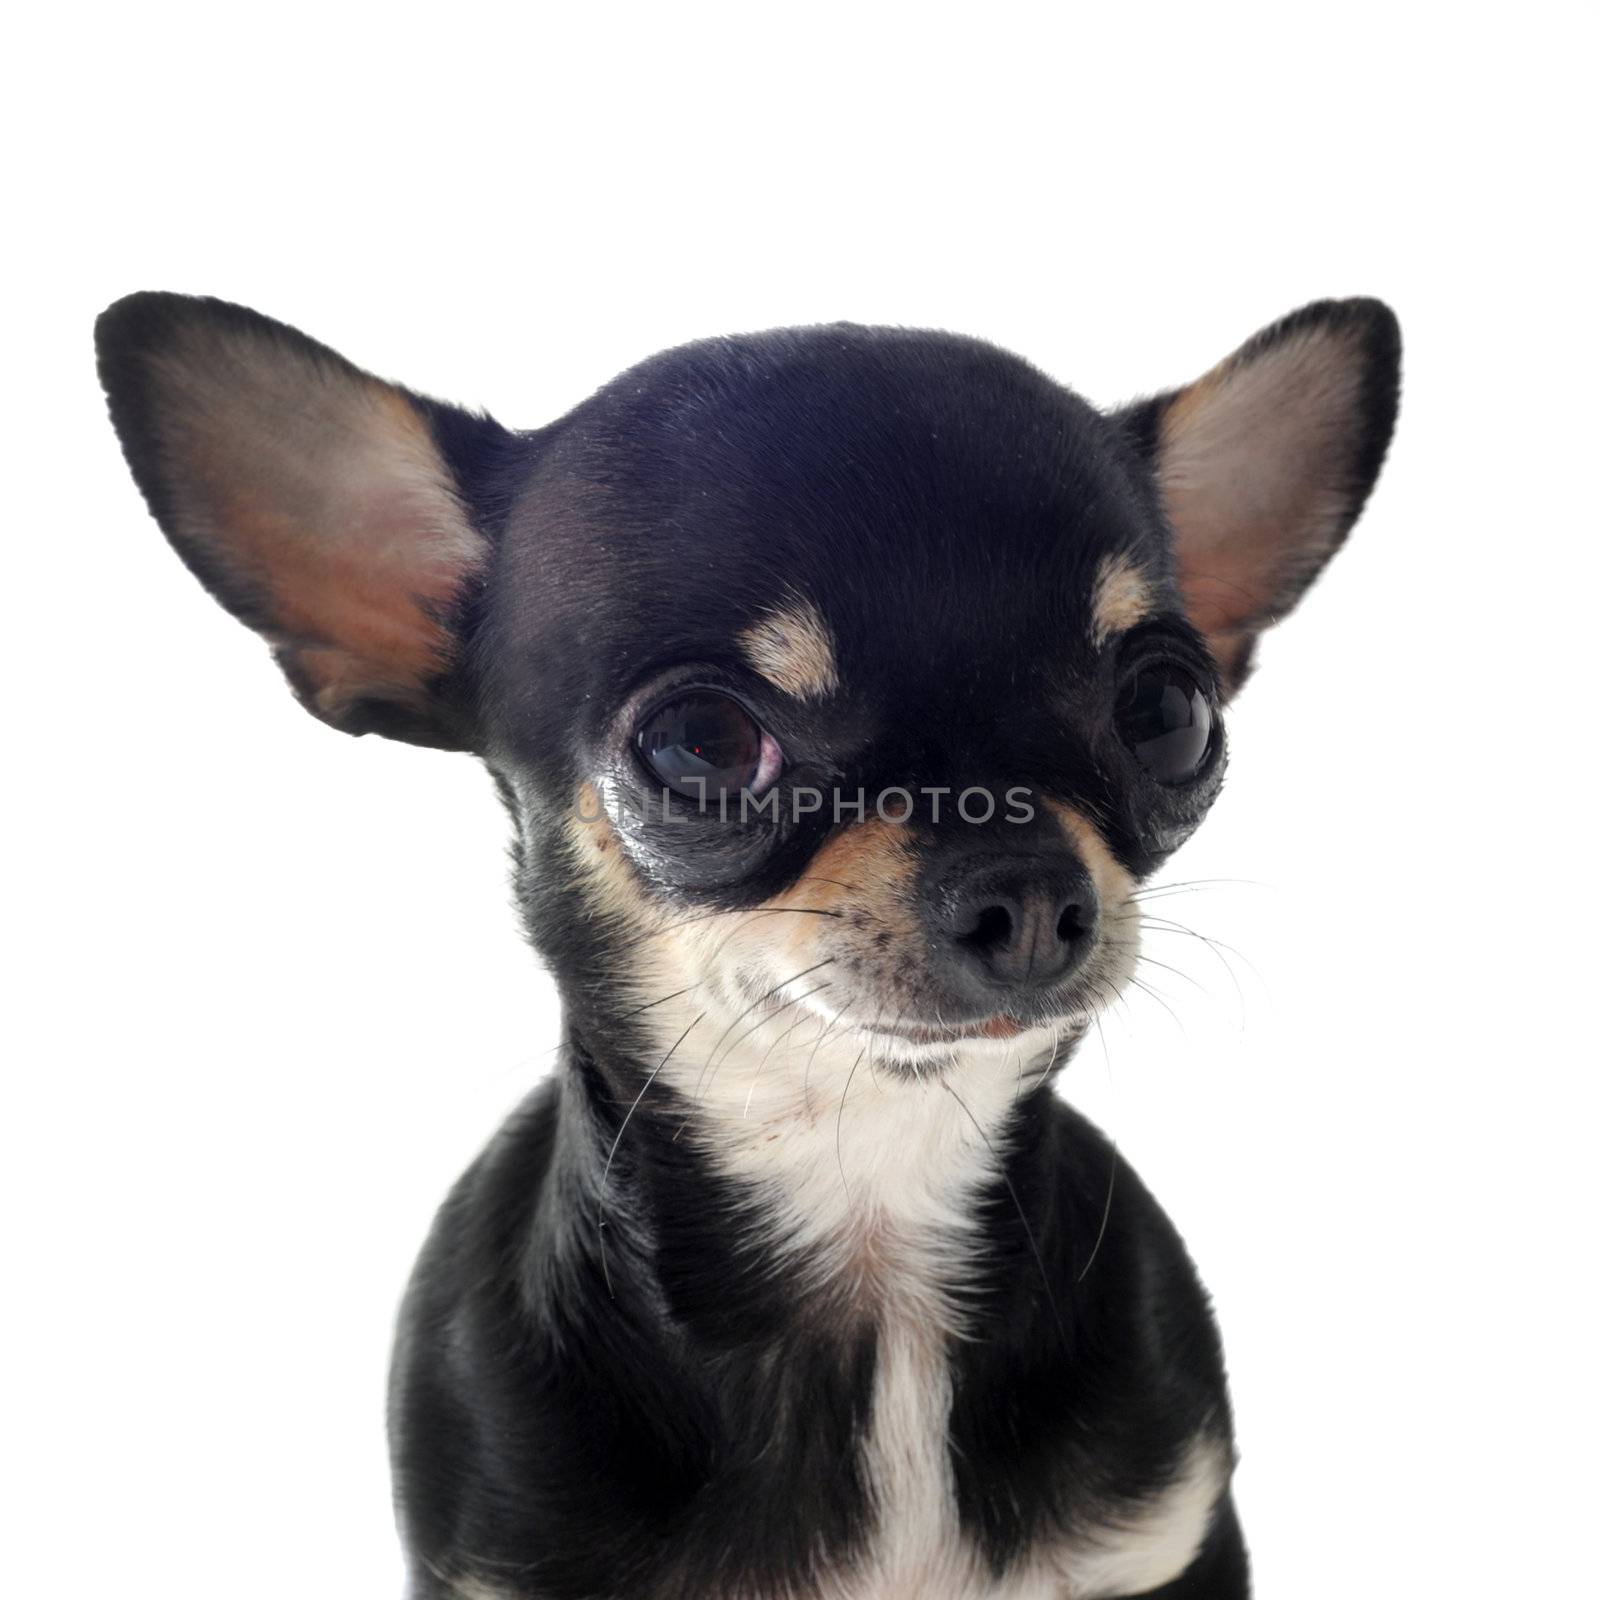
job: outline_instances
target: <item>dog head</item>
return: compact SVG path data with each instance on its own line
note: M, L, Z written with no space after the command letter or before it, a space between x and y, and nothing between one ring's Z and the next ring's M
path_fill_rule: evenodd
M950 335L838 325L705 341L646 360L550 426L525 434L378 380L289 328L223 302L144 293L115 304L98 324L101 373L132 472L176 550L223 604L266 637L303 704L332 726L479 753L517 821L521 904L580 1027L653 1042L708 1018L731 1051L743 1026L769 1056L784 1039L845 1038L904 1074L941 1071L984 1051L1053 1048L1128 976L1138 929L1129 894L1203 820L1226 764L1223 713L1263 628L1290 609L1345 537L1378 474L1396 413L1399 334L1387 308L1366 300L1314 304L1264 331L1196 383L1108 415L995 347Z

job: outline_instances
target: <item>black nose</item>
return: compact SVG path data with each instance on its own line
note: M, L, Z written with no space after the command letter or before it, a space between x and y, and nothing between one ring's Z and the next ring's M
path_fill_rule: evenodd
M1098 897L1087 870L1073 858L1011 860L978 866L944 885L937 897L936 918L948 960L965 979L967 988L1034 993L1062 979L1081 963L1093 942L1099 911Z

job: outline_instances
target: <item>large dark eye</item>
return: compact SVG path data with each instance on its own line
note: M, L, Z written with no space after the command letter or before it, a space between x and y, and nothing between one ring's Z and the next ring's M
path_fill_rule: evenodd
M782 756L777 744L737 701L725 695L699 691L674 700L656 709L639 728L634 738L641 757L652 773L670 788L695 800L747 790L755 796L770 788L781 770Z
M1178 785L1193 779L1203 766L1211 744L1214 719L1208 698L1185 670L1167 662L1143 667L1129 679L1118 702L1117 717L1121 736L1149 775L1164 785Z

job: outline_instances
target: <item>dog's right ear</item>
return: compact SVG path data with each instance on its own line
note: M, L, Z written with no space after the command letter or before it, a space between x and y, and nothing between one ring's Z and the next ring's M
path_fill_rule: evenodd
M469 749L473 741L466 701L457 678L459 621L488 557L488 542L474 519L465 465L505 453L517 439L491 420L428 401L371 376L296 331L239 306L211 299L141 292L111 305L95 325L99 371L128 464L155 518L191 570L228 610L266 637L302 703L318 717L350 733L377 732L427 745Z

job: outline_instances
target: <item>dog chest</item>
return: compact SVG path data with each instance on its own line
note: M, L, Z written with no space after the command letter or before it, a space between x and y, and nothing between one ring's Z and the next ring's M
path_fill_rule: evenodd
M943 1337L907 1318L882 1329L872 1420L865 1453L877 1516L868 1559L836 1589L818 1600L992 1600L1104 1600L1147 1593L1181 1575L1199 1550L1228 1477L1227 1452L1209 1437L1194 1440L1175 1479L1145 1499L1105 1510L1084 1522L1072 1538L1045 1541L1003 1578L994 1578L961 1530L949 1450L951 1378Z

